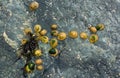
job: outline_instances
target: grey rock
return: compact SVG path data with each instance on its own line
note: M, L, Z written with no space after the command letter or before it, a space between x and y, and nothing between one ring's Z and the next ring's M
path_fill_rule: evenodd
M23 59L18 60L15 64L14 61L18 58L16 53L18 48L20 47L20 40L25 37L23 33L23 29L29 27L33 29L34 24L39 24L44 28L48 30L49 33L50 31L50 25L54 23L58 24L59 28L60 31L64 31L67 33L71 30L75 30L79 32L79 33L84 31L87 32L90 36L90 33L88 29L87 29L89 25L94 25L94 26L99 23L103 23L105 24L105 28L104 30L97 33L99 37L99 41L94 44L90 44L88 40L85 41L79 38L78 38L74 40L69 38L60 44L58 48L61 50L62 49L64 44L66 44L65 49L62 50L60 56L55 58L49 56L48 51L50 47L46 44L41 44L41 42L39 46L43 49L44 54L41 58L43 59L44 63L44 65L43 63L45 69L42 71L34 71L34 73L30 75L30 78L120 78L120 25L120 0L35 0L39 2L40 6L36 11L30 11L28 7L30 2L34 0L0 0L0 78L23 78L22 71L21 69L24 65L25 64ZM8 41L6 41L3 35L4 31L5 32L10 40L14 41L17 45L15 46L11 46L12 44ZM50 34L47 35L50 37Z

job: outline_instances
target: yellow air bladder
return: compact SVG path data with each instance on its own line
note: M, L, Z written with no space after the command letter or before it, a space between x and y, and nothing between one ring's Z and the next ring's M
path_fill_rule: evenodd
M46 36L42 36L41 38L41 42L46 43L50 42L49 41L49 38Z
M43 36L47 34L47 30L45 29L43 29L39 32L41 36Z
M44 69L43 65L40 65L36 66L36 69L40 71Z
M70 31L69 33L69 37L74 39L78 37L78 32L76 31Z
M88 29L93 33L96 33L97 31L96 27L92 26L91 25Z
M98 25L97 23L96 29L99 30L103 30L105 28L104 24L100 23Z
M88 37L87 33L83 32L80 33L80 38L85 40L85 39L89 38Z
M56 30L58 26L56 25L58 24L52 24L51 27L52 30Z
M58 49L54 48L52 48L49 50L49 54L54 57L56 57L59 53L58 54Z
M98 41L98 35L97 34L94 34L90 35L89 41L90 43L94 43Z
M29 6L30 10L32 10L32 11L37 9L39 7L39 3L35 1L31 2Z
M41 26L38 24L37 23L34 27L35 34L36 33L37 33L41 31Z
M36 59L35 62L36 65L39 65L43 63L43 60L41 59Z
M57 40L64 40L68 37L67 36L65 32L61 32L59 33L57 38L59 39Z
M35 50L34 52L34 56L37 56L38 57L42 55L42 51L38 49L39 50Z

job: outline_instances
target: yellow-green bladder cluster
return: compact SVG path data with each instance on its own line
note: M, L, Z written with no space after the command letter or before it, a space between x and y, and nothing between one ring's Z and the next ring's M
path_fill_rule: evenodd
M98 38L97 32L103 30L105 28L104 24L100 23L95 26L91 26L87 28L91 31L89 32L93 32L92 33L89 38L89 42L92 43L96 43L94 42L98 41L99 37Z
M81 32L80 35L77 31L73 30L69 31L68 34L62 31L63 32L59 31L58 30L58 25L56 24L52 24L51 27L51 33L50 31L52 38L50 38L47 36L47 32L48 33L46 29L42 29L42 26L40 24L36 24L34 27L34 33L31 28L28 28L24 29L24 33L27 37L26 38L21 40L20 55L19 57L23 56L24 58L25 56L26 62L26 63L23 68L23 75L26 76L27 76L28 73L32 73L35 69L39 70L43 70L44 68L42 64L43 64L43 59L42 61L41 57L43 54L43 52L39 47L40 44L37 43L40 42L45 44L49 44L50 46L50 48L48 52L51 57L55 57L59 55L60 51L61 50L57 49L58 43L60 41L67 40L65 39L70 38L74 39L78 38L79 35L80 37L80 38L84 40L89 39L90 44L91 43L96 43L94 42L98 41L98 35L96 34L98 30L99 31L104 29L104 24L101 23L95 26L91 26L88 28L92 34L89 37L88 34L85 32ZM35 2L32 2L29 7L30 7L30 10L36 10L39 6L39 2L38 4L35 0ZM36 58L35 59L33 62L32 58Z
M34 30L34 34L30 28L28 28L24 29L24 33L26 36L27 37L21 40L21 45L19 51L20 49L20 53L19 57L22 57L22 55L25 59L25 63L26 63L23 68L23 76L26 77L28 73L32 73L35 69L39 70L43 70L43 66L42 63L43 65L43 60L41 58L42 54L43 55L42 51L39 47L39 43L38 45L39 39L41 39L41 37L39 38L38 30L39 32L40 30L40 26L39 25L35 25ZM35 60L34 61L32 60L34 57Z

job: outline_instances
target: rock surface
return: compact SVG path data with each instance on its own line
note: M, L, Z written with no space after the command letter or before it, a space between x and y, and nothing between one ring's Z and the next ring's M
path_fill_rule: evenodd
M24 37L23 30L24 28L28 28L29 27L33 29L34 24L39 24L44 28L48 30L48 32L50 32L50 25L54 23L58 24L59 28L60 31L64 31L67 33L71 30L75 30L79 32L85 31L86 32L90 35L90 33L88 29L87 29L89 25L94 25L94 26L99 23L104 23L105 25L105 30L98 32L99 40L98 42L94 44L90 44L88 40L84 41L82 39L78 38L74 40L69 38L59 45L61 49L65 43L67 47L63 50L58 58L53 58L48 55L48 49L50 48L49 45L43 44L39 45L42 49L43 47L44 55L42 58L44 62L44 66L45 70L40 72L39 71L35 71L34 73L30 75L30 78L120 78L120 25L120 0L35 0L39 2L40 6L36 11L30 11L28 7L30 2L34 0L0 0L0 78L23 78L21 69L24 65L24 63L22 59L18 61L14 64L13 63L17 58L16 51L18 47L19 49L20 40ZM6 40L5 34L7 35L7 39ZM15 45L11 45L13 44L14 41Z

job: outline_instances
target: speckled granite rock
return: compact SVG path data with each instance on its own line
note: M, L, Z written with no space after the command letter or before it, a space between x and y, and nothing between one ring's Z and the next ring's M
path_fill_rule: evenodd
M62 48L64 43L65 45L66 43L66 48L62 51L60 56L57 58L53 58L49 56L47 52L48 52L49 45L41 44L40 47L43 48L44 52L44 56L41 58L44 60L44 64L45 70L40 72L39 71L35 71L34 73L29 76L32 78L120 78L120 25L120 0L37 0L40 4L40 8L33 12L29 11L28 5L32 0L0 0L0 78L23 78L21 69L24 65L24 63L22 59L18 61L14 64L13 63L17 57L16 52L17 48L19 47L20 41L24 36L23 33L23 29L27 27L33 28L33 26L37 23L42 25L42 28L48 29L48 33L50 30L50 26L52 23L56 23L59 25L59 29L60 31L64 31L67 33L71 30L77 30L80 34L80 32L84 31L90 34L90 33L87 28L89 24L95 25L99 23L104 23L105 25L105 30L98 32L99 37L99 41L98 42L94 44L90 44L88 40L84 41L82 39L78 38L74 40L69 38L67 39L62 43L61 43L59 47ZM6 33L9 39L9 40L5 39L5 35ZM49 33L48 36L50 35ZM10 44L13 43L15 44Z

